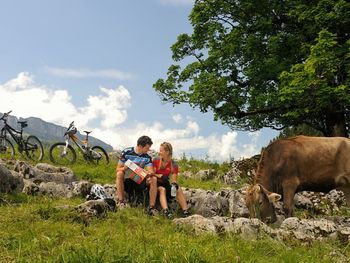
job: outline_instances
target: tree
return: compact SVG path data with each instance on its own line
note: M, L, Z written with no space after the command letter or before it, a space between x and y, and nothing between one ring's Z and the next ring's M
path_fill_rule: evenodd
M181 34L172 48L174 64L169 67L166 79L160 79L153 85L163 101L175 104L187 103L193 107L198 107L202 112L213 111L215 120L219 120L233 129L254 131L266 127L280 130L292 126L306 124L321 132L324 136L348 136L349 132L347 126L350 122L350 89L349 85L350 63L350 2L345 0L300 1L296 0L196 0L189 18L193 27L193 34Z

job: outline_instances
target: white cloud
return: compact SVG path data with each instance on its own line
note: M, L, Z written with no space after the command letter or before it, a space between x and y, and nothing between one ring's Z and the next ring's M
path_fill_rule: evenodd
M177 6L192 5L194 4L194 0L159 0L160 3L164 5L172 5Z
M178 124L182 122L183 120L182 115L180 114L176 114L172 115L172 120L173 118L174 122Z
M111 89L100 87L101 95L88 97L86 106L82 107L77 107L72 103L71 98L67 90L51 90L45 86L36 85L34 81L34 77L28 73L24 72L18 74L16 78L11 80L0 86L1 110L3 111L12 110L14 115L25 117L35 116L41 118L46 121L53 122L64 126L76 119L76 124L87 126L90 121L99 121L103 128L112 127L122 123L126 120L127 116L126 108L129 107L131 98L129 92L125 87L121 86L115 89Z
M200 134L201 129L198 123L188 115L184 123L181 115L173 115L173 121L181 120L181 127L175 129L167 128L168 125L159 122L155 122L150 125L143 122L139 122L130 128L124 128L127 118L127 110L131 104L131 97L129 92L123 85L113 89L100 86L100 95L88 96L84 106L78 107L73 104L71 96L67 90L51 90L46 86L35 83L33 76L26 72L18 73L16 78L0 85L0 92L1 112L12 110L13 115L24 117L34 116L66 127L73 119L79 131L88 130L93 130L92 136L99 138L118 149L135 145L138 138L142 135L149 135L154 142L153 149L158 150L160 143L167 141L173 144L175 156L180 157L184 152L188 155L197 152L202 152L201 158L207 154L211 160L223 161L232 158L249 157L258 153L257 142L260 136L259 132L248 134L248 143L239 145L238 133L231 131L221 135L213 134L206 136Z
M48 74L60 77L81 78L107 78L121 80L129 80L134 78L135 76L133 74L121 71L114 69L108 69L94 70L83 68L78 69L70 68L62 68L50 67L46 67L46 69L45 69Z
M127 129L119 128L107 130L97 129L94 130L94 134L101 138L105 138L105 141L111 144L114 148L121 149L130 146L135 146L137 139L143 135L147 135L151 137L154 143L151 149L158 150L161 142L168 141L173 145L175 157L181 157L183 152L189 155L197 151L206 153L211 160L223 161L228 160L231 158L238 159L244 157L250 157L260 152L255 141L250 141L249 143L239 147L237 144L237 137L239 135L235 132L227 132L226 134L218 135L213 134L206 137L198 135L198 130L192 128L199 125L195 123L188 122L184 128L180 129L164 129L164 126L160 122L156 122L149 126L143 123L139 123L134 127ZM202 159L206 154L202 154L201 157Z

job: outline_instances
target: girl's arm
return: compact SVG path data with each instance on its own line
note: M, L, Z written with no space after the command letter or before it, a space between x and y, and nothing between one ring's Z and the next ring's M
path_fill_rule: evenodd
M170 174L170 182L173 183L177 183L177 179L178 175L177 173L174 173Z

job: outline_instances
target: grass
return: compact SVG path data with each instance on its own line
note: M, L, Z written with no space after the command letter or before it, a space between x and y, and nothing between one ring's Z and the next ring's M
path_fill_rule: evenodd
M150 217L145 214L142 209L131 208L108 214L103 218L94 218L88 221L81 217L76 210L72 209L63 210L59 208L67 205L73 207L83 202L83 199L54 199L44 196L30 196L22 194L0 194L0 262L271 262L342 262L343 258L347 259L350 255L350 249L347 242L316 242L311 245L303 245L297 242L282 243L269 237L254 241L246 241L235 235L231 234L212 235L208 234L197 236L189 229L176 227L174 223L161 217ZM111 162L108 166L97 166L85 162L79 155L77 163L69 166L79 179L86 179L96 183L114 183L115 163ZM180 177L179 181L182 186L212 190L219 190L226 186L217 180L199 181ZM193 159L189 165L179 161L180 166L188 166L194 171L198 169L205 169L214 164L208 164L205 168L203 160L197 163L200 167L195 167L196 163ZM226 167L218 167L224 171Z
M75 199L53 199L46 197L33 197L20 195L2 195L0 199L7 200L6 204L0 205L0 262L338 262L340 253L350 257L350 250L346 244L334 243L315 243L311 246L303 246L299 244L284 244L270 238L266 238L255 241L246 241L237 236L228 234L216 236L207 234L196 236L190 230L182 229L177 229L173 222L162 218L146 216L142 210L131 208L108 214L105 218L94 218L87 227L79 220L79 216L75 210L61 210L56 207L69 204L73 206L78 204L83 200Z

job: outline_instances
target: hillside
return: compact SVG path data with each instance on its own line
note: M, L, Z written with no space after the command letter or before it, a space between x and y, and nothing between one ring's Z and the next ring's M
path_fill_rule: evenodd
M18 120L25 120L28 122L28 127L24 128L24 132L30 134L37 136L43 143L48 145L53 142L60 141L64 141L63 135L66 130L66 127L61 126L48 122L36 117L22 118L20 117L19 119L15 116L9 116L8 120L8 124L13 127L17 129L19 127L17 123ZM89 135L89 140L91 145L97 145L101 146L108 152L112 151L113 147L99 139ZM78 135L81 139L85 136L78 132ZM2 128L3 124L1 121L0 128ZM2 116L2 113L0 113L0 116ZM79 131L79 127L78 128Z

